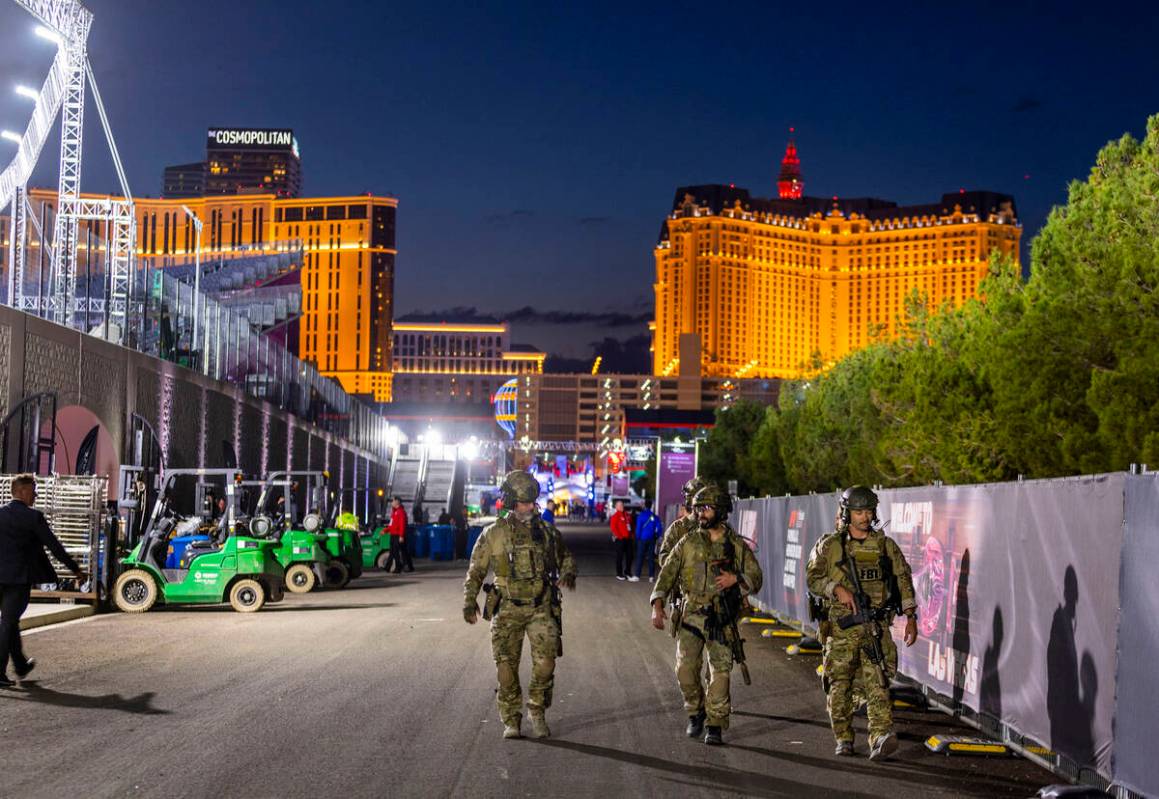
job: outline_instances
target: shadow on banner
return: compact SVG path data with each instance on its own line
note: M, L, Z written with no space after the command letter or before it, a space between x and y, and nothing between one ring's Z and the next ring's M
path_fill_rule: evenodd
M1159 562L1153 520L1149 537L1137 535L1138 554L1129 570L1122 552L1126 474L1117 474L987 485L926 487L880 491L879 515L911 564L917 594L919 639L913 648L900 647L900 672L968 709L989 715L1108 778L1119 771L1122 757L1112 758L1112 750L1121 745L1124 714L1134 713L1138 747L1145 750L1155 733L1149 710L1159 685L1152 673L1159 654L1159 584L1143 570ZM767 581L757 598L760 605L788 619L808 625L805 565L814 543L835 526L837 493L738 501L738 522L752 526ZM1123 609L1134 613L1132 624L1150 623L1149 634L1132 639L1132 664L1147 664L1143 670L1127 670L1117 660L1120 568L1136 595ZM1128 712L1119 701L1119 740L1114 737L1116 674L1130 675L1136 694ZM1159 496L1151 479L1137 497L1135 519L1159 518ZM1155 793L1159 786L1150 782L1158 759L1131 755L1145 793ZM898 619L891 632L900 641L904 620Z

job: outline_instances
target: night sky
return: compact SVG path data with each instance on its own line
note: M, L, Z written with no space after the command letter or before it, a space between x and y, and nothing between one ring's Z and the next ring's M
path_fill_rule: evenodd
M882 4L681 3L585 5L559 11L550 4L400 4L368 2L89 0L94 16L90 55L135 195L158 196L164 165L202 160L207 126L292 127L300 141L306 196L372 192L400 198L397 314L462 307L499 315L518 309L575 311L566 326L523 312L515 338L568 356L587 356L595 339L641 337L652 306L653 244L678 184L730 182L770 197L789 126L794 126L807 192L812 195L878 196L904 204L932 202L962 186L1013 193L1029 240L1072 179L1085 177L1099 147L1128 131L1141 136L1147 114L1159 112L1159 11L1154 3L1026 3ZM9 1L0 6L0 78L40 87L53 47L31 35L32 19ZM84 190L114 192L117 187L94 111L89 111ZM23 130L29 104L0 85L0 127ZM58 144L49 143L34 185L54 185Z

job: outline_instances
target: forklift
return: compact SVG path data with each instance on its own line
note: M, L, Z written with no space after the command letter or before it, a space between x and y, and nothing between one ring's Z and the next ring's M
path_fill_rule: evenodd
M363 564L364 569L375 567L384 571L389 557L390 537L387 531L388 514L384 511L383 505L385 493L384 489L380 488L375 491L374 510L372 516L368 521L369 530L360 536Z
M245 482L260 487L250 523L250 531L255 537L271 539L279 543L274 554L285 570L285 588L293 593L307 593L325 582L327 566L332 559L325 546L328 536L322 528L325 499L325 473L318 471L283 471L269 473L264 480ZM297 512L299 498L304 500L300 520Z
M327 538L325 546L331 557L326 569L326 587L344 588L353 578L360 577L363 571L363 557L360 530L361 526L357 508L359 495L369 489L348 488L330 492L331 505L325 526Z
M259 611L265 603L282 601L285 574L275 555L276 542L250 536L238 512L241 474L234 469L174 469L161 472L160 491L135 546L121 561L122 572L114 584L114 603L125 613L144 613L160 602L168 605L229 603L237 612L249 613ZM174 534L194 529L205 533L204 541L196 537L187 544L177 569L166 563ZM121 497L121 507L132 511L144 507L144 498L136 495L142 482L122 479L120 485L129 487L133 495ZM183 512L191 500L192 512ZM223 507L216 507L217 500L223 500Z

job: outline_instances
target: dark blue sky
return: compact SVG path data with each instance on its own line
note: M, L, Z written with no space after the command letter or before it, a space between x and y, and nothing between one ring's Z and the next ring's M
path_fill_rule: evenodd
M769 196L789 126L794 125L808 194L874 195L906 203L924 203L963 186L1014 193L1029 240L1073 178L1085 176L1099 146L1127 131L1141 135L1147 114L1159 112L1159 26L1154 4L987 3L931 4L591 4L558 10L551 4L399 4L368 2L89 0L95 16L89 51L135 194L157 195L163 166L203 158L205 128L211 125L293 127L301 145L306 194L390 193L400 197L397 312L468 306L495 313L531 304L543 309L650 311L654 240L677 184L730 181ZM30 37L31 20L10 3L0 9L0 77L40 85L52 48ZM84 187L96 191L116 188L98 128L89 126ZM547 326L516 330L527 341L580 355L600 330L568 327L569 347ZM22 128L28 109L5 88L0 93L0 127ZM630 326L607 331L621 339L644 331ZM37 182L54 183L55 164L49 163Z

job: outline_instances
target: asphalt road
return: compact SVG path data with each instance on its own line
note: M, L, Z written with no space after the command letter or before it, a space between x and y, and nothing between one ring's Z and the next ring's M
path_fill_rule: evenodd
M569 526L563 534L580 561L578 590L565 596L565 656L558 662L551 740L503 740L494 702L494 669L485 625L466 626L460 616L463 563L420 563L414 574L391 576L372 571L342 592L314 592L243 616L223 607L163 609L141 616L111 614L36 631L26 636L26 650L40 661L34 680L0 693L0 795L26 797L196 797L683 796L833 797L1028 796L1055 778L1021 759L948 758L927 752L920 744L929 734L956 730L946 716L899 711L900 752L891 763L869 763L862 733L857 759L835 758L813 659L788 657L782 640L747 635L753 686L733 680L734 717L723 748L713 748L683 737L684 715L672 669L674 642L648 625L647 584L615 581L611 547L604 528Z

